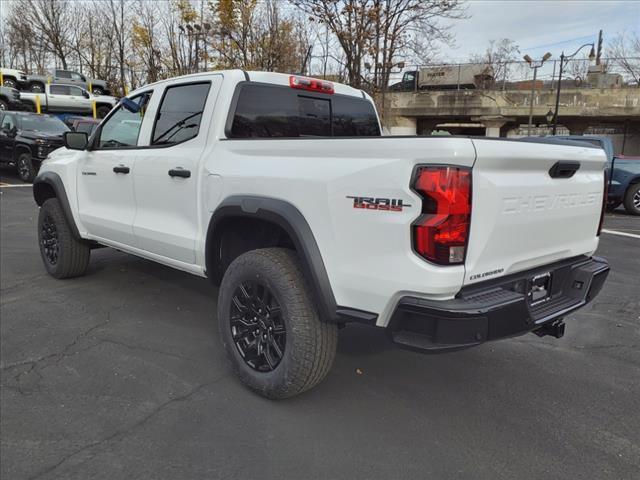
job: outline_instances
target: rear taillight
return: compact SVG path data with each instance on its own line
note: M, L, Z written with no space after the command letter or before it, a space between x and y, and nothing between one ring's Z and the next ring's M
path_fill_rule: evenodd
M311 78L299 76L291 75L289 78L289 83L291 88L301 89L323 93L332 94L334 93L334 88L333 83L327 81Z
M445 265L459 264L464 263L469 235L471 211L471 170L467 168L448 166L419 166L416 171L413 188L422 198L422 214L413 225L413 243L415 251L430 262Z
M603 225L608 197L608 191L609 185L608 176L608 172L606 169L604 172L604 183L603 196L601 214L597 232L597 236L599 236L601 232Z

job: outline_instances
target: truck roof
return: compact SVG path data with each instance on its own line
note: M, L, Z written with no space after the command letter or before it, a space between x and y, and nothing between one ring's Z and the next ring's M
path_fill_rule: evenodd
M251 81L267 83L277 85L289 86L289 77L292 75L306 77L303 75L271 72L255 71L246 71L239 69L233 69L229 70L220 70L190 74L158 81L151 84L147 84L139 88L145 88L154 85L159 85L178 80L220 74L238 78L240 75ZM335 93L345 95L363 98L369 98L363 91L344 84L332 82Z

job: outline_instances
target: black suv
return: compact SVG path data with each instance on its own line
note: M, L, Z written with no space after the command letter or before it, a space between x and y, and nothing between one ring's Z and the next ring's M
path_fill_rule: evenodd
M41 115L33 113L0 111L0 165L7 165L17 167L19 178L25 182L31 182L37 173L41 162L46 158L49 153L63 145L63 134L70 130L61 120L52 115Z

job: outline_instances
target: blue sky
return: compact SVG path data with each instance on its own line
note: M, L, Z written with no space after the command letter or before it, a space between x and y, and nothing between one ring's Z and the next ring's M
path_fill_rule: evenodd
M444 48L440 55L449 62L466 60L473 53L482 53L491 39L506 38L513 39L520 47L522 54L527 53L534 57L539 57L549 50L557 59L564 48L568 55L583 43L597 41L598 29L604 29L604 45L620 31L640 31L640 0L617 1L597 0L469 0L468 7L469 19L456 22L453 29L456 39L456 48Z

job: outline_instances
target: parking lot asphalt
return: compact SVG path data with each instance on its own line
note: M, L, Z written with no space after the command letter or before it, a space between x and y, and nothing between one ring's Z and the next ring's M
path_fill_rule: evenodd
M603 233L598 254L607 258L613 269L600 296L590 305L567 318L567 335L559 340L528 335L453 353L429 356L398 349L379 330L352 324L341 330L337 358L327 380L307 394L285 401L271 402L248 391L231 375L215 326L216 289L206 281L108 248L94 251L87 276L62 282L49 277L41 264L36 239L37 210L29 188L0 188L0 343L1 353L0 440L1 479L215 479L362 479L366 478L501 479L639 479L640 465L640 238ZM638 234L640 219L619 212L606 218L605 229Z

